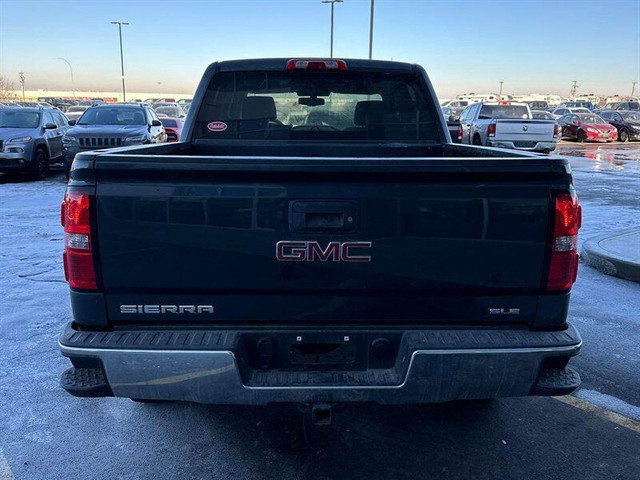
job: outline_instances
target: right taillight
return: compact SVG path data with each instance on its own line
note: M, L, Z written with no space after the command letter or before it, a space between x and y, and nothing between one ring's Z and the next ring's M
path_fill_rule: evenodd
M581 208L575 193L563 193L554 198L554 227L552 248L547 283L547 291L562 291L569 290L576 279L578 264L577 242L578 236L578 231L581 226Z
M87 192L75 189L68 189L65 194L64 200L61 206L61 220L65 234L65 245L63 255L65 277L71 288L86 290L97 290L95 270L93 259L93 248L90 221L90 209L91 197Z
M561 129L560 125L556 124L554 126L554 138L556 138L560 135L560 131Z
M487 133L489 137L494 137L496 134L496 123L490 123L488 126L488 128Z

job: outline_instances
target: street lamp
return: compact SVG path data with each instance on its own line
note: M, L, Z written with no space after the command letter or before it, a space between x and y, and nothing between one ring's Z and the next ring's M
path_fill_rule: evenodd
M121 66L122 84L123 98L123 102L126 102L125 75L124 68L123 54L122 33L122 28L121 30L122 25L129 25L129 23L125 22L113 21L109 23L118 25L119 34L120 48Z
M372 57L373 35L374 15L374 0L371 0L370 7L370 19L369 40L369 57L368 57L371 61Z
M76 95L75 90L74 78L73 74L73 70L70 62L66 59L62 57L57 57L57 59L58 59L65 62L68 66L70 70L70 71L72 86L73 97L75 98Z
M342 0L322 0L322 3L326 3L331 4L331 20L330 41L330 58L333 58L333 43L334 21L334 7L335 3L341 3L344 1Z
M500 97L502 95L503 85L504 82L503 81L499 81L500 86L499 93Z

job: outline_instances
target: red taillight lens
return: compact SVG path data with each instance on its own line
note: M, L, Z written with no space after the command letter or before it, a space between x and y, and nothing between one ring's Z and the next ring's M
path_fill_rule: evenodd
M553 241L547 285L547 290L554 291L562 291L570 289L576 278L578 265L577 242L578 231L581 226L582 211L575 194L560 194L555 199L555 212Z
M488 130L487 132L488 136L495 136L496 134L496 124L494 123L492 123L488 125Z
M334 60L330 59L324 60L315 59L311 60L299 59L292 59L287 61L286 70L334 70L347 71L347 66L345 60Z
M461 141L463 136L463 130L461 126L458 126L457 133L458 142L459 141Z
M557 138L559 136L561 127L557 124L555 124L554 127L554 138Z
M87 290L97 290L96 276L93 260L93 253L90 222L90 197L88 193L77 190L67 190L61 209L61 219L65 234L65 246L63 256L65 275L66 280L72 288Z

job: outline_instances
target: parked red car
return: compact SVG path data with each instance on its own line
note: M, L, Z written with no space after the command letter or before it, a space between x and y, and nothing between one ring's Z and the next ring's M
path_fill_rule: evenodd
M159 119L163 125L165 129L167 136L167 142L178 142L183 128L184 122L181 118L159 116Z
M559 122L562 129L562 138L569 138L577 140L578 142L591 141L604 141L606 142L618 140L618 133L616 128L597 115L584 113L582 114L569 114L560 118Z

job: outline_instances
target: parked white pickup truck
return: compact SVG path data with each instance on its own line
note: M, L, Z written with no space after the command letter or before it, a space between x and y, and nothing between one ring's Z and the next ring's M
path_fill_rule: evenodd
M462 130L462 136L461 143L549 153L555 149L560 132L559 127L554 121L533 119L529 106L523 103L500 104L496 103L479 103L468 106L460 115L460 122Z

